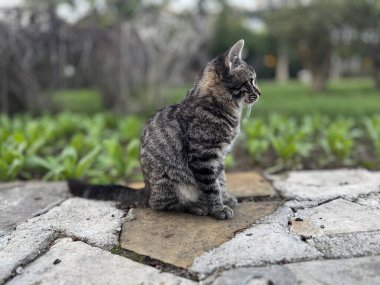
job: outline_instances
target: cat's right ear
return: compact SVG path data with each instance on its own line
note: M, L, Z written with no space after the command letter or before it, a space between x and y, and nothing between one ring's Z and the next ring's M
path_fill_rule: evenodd
M225 60L226 67L227 67L231 70L240 65L241 59L242 50L244 46L244 40L242 39L237 42L231 47L226 55Z

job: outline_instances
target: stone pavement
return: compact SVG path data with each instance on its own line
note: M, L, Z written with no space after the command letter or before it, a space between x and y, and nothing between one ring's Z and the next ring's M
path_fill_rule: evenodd
M207 217L199 217L178 213L157 212L142 208L132 209L127 213L112 202L95 201L70 197L65 183L20 182L0 183L0 284L196 284L380 284L380 172L341 169L324 171L299 171L265 178L254 172L228 174L228 185L231 192L238 197L239 202L232 220L220 221Z

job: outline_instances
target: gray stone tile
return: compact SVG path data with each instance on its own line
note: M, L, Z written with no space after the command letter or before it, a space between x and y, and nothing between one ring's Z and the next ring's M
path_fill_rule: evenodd
M377 209L373 210L349 201L341 199L337 199L314 208L297 211L296 217L302 218L302 221L293 220L291 227L292 232L298 235L309 236L313 237L318 236L369 231L380 231L380 210Z
M360 256L380 255L380 230L375 232L360 232L345 234L322 236L314 238L310 243L323 253L325 257L330 258L348 258Z
M380 256L376 256L372 257L366 257L350 259L328 260L319 260L285 265L296 277L299 284L322 285L320 284L333 285L339 284L350 285L367 285L380 284Z
M85 285L89 284L98 285L111 284L116 285L120 284L137 285L161 284L170 285L188 285L195 284L194 282L168 273L163 273L154 268L134 262L128 259L97 248L92 247L82 242L74 242L69 239L64 239L59 241L44 255L36 260L25 268L22 273L11 280L7 284L12 285L35 284L58 284L62 285L69 284Z
M49 247L53 240L60 236L72 236L84 240L89 243L104 248L109 249L118 244L118 232L121 230L123 211L116 209L113 203L87 200L79 198L74 198L66 201L45 214L31 219L19 225L14 232L5 238L0 249L0 283L10 276L13 270L18 266L32 260Z
M29 183L13 182L15 183L5 183L0 185L0 236L10 232L14 227L30 218L42 213L65 200L68 197L67 182L44 183L35 182Z
M371 193L365 197L361 197L355 202L361 205L365 206L372 209L380 209L380 193Z
M295 262L301 260L306 260L315 259L321 256L321 253L298 238L294 236L284 227L278 224L257 224L251 228L240 233L235 237L221 246L202 255L195 260L191 268L192 270L201 274L206 275L218 269L225 268L249 266L257 266L274 263L283 262Z
M214 275L201 282L201 285L207 285L211 284L216 285L222 285L229 284L227 285L256 284L262 284L269 285L267 284L286 285L292 285L296 284L296 279L293 273L289 269L282 266L276 265L271 265L263 267L239 268L229 270L216 274L216 278Z
M273 176L274 186L286 199L305 200L310 200L322 202L337 198L356 199L359 195L368 194L374 192L380 192L380 172L372 172L361 169L356 170L346 169L340 169L336 170L298 171L290 172L286 175L277 176Z

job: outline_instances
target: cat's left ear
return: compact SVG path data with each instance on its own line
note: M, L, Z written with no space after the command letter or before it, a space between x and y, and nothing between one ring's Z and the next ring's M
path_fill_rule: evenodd
M242 48L243 50L244 45L244 41L245 40L241 39L232 46L228 52L228 53L226 56L225 61L226 65L230 70L235 68L240 64L241 60Z

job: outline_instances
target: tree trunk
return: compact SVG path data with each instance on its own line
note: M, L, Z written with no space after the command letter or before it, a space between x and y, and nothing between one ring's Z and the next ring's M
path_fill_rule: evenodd
M326 75L328 74L320 70L313 70L312 73L311 90L315 92L318 92L326 90L326 85L328 76Z
M285 83L288 81L289 77L289 65L288 50L286 44L282 42L279 43L278 54L278 59L276 67L276 72L275 76L276 82L281 83Z

